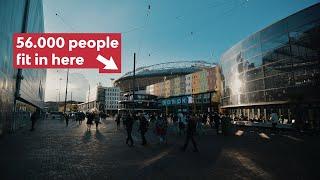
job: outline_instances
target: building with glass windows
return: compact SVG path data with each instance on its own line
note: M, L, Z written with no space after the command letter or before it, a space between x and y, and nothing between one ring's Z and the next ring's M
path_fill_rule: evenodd
M245 119L260 119L264 120L269 119L270 112L274 111L278 113L283 121L281 123L294 123L309 128L319 128L320 106L320 10L320 5L319 3L298 12L269 26L239 42L224 53L221 58L222 76L222 81L223 87L221 101L221 108L237 117L241 116Z
M108 114L114 114L118 111L119 107L120 95L120 88L118 87L105 87L101 85L101 82L94 87L89 89L86 96L86 102L79 104L78 105L78 110L81 111L87 112L96 109L96 110L105 112Z
M181 75L171 79L165 80L161 82L147 86L146 89L146 94L155 95L158 99L159 104L162 111L167 113L186 112L194 112L199 113L210 112L218 110L218 105L220 101L220 95L221 83L220 70L219 66L215 66L211 67L207 67L190 74L185 75ZM164 91L159 88L163 87Z
M29 32L44 32L43 13L42 0L26 0L22 1L18 0L6 0L4 1L0 1L0 20L1 24L0 29L0 106L0 135L10 130L13 131L30 123L30 113L38 109L43 109L44 105L44 96L46 80L46 70L42 69L17 70L13 68L12 61L13 59L12 54L12 38L14 33Z

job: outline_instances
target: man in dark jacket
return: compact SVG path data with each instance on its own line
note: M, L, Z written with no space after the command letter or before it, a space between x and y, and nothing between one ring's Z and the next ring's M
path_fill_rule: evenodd
M197 144L196 143L194 139L194 135L196 131L196 119L194 115L192 115L188 122L187 129L187 134L185 143L182 149L182 151L185 151L188 145L190 140L192 141L194 149L194 152L198 152Z
M38 110L34 112L30 115L32 116L30 118L32 125L31 123L31 127L30 131L34 131L34 129L35 123L39 116Z
M133 146L134 143L132 137L132 133L131 135L132 131L134 119L133 121L133 115L131 114L127 116L125 122L126 129L127 131L127 135L126 144L128 144L130 146ZM127 143L129 143L129 141L131 142L130 145Z
M64 115L66 124L67 127L69 123L69 116L66 112Z
M219 133L220 121L220 117L218 113L216 112L215 111L214 117L214 121L217 134L221 134Z
M212 129L213 127L213 120L214 122L213 118L214 120L212 113L210 113L209 116L209 122Z
M116 120L117 130L120 128L121 115L122 114L118 114L116 117L115 122Z
M148 127L148 122L144 116L145 115L141 114L139 120L140 118L140 124L139 128L141 135L142 141L142 145L146 145L147 144L145 136L146 131L147 133Z

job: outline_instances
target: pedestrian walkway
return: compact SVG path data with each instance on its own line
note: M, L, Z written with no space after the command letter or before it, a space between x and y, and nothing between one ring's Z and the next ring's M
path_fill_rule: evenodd
M170 134L167 145L158 145L151 129L147 133L148 146L142 146L139 134L134 129L135 146L131 148L125 144L125 130L116 130L114 119L103 120L98 131L94 126L90 132L86 132L86 124L79 125L74 121L70 121L68 128L63 121L49 119L41 122L36 126L36 130L32 132L24 130L0 139L0 161L1 179L69 179L190 179L319 179L317 172L318 167L315 163L320 161L319 152L320 152L319 137L298 137L290 135L281 135L258 132L249 132L245 130L241 136L219 136L212 130L201 136L196 136L199 146L200 153L194 153L190 146L185 153L179 151L186 137Z

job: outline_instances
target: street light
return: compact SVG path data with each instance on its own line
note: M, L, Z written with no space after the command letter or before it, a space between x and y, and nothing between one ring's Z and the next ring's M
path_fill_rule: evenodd
M59 79L59 101L60 103L60 99L61 85L61 81L64 79L60 78Z

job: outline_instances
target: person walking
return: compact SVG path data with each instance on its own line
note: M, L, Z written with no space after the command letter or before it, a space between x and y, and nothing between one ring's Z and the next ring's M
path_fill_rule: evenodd
M188 145L190 140L191 140L194 148L194 152L198 152L199 151L195 140L194 137L194 135L196 131L196 123L197 125L196 119L194 115L192 115L188 122L187 127L187 131L186 140L184 146L182 147L182 151L185 151Z
M155 130L156 134L159 138L159 143L162 144L164 142L166 142L166 125L167 127L166 122L167 122L163 116L162 116L158 118L157 118L155 126Z
M133 118L133 114L131 114L127 116L125 121L124 122L126 128L127 134L126 144L132 147L134 144L132 137L132 133L133 123L134 122ZM129 143L130 141L130 145Z
M214 118L214 121L217 135L221 134L220 133L219 131L220 123L220 117L218 113L216 111L213 118Z
M142 144L142 145L146 145L147 143L145 136L146 131L147 133L148 127L148 122L144 115L142 114L140 114L139 121L140 119L139 129L141 134Z
M197 126L196 124L197 128L196 126L197 129L197 134L202 135L204 134L204 128L203 130L204 125L204 121L203 118L204 120L204 115L203 114L199 116L198 114L196 117Z
M68 126L69 122L69 115L66 113L65 112L64 116L66 124L66 128Z
M273 109L272 112L270 116L270 119L272 123L272 129L273 133L276 133L277 129L276 128L279 118L277 114Z
M81 118L81 114L82 113L78 112L74 115L76 115L75 118L76 116L76 121L78 121L79 126L80 124Z
M182 114L181 114L180 118L178 120L179 131L179 135L181 135L183 132L184 134L186 122L186 115Z
M101 119L101 121L106 120L107 116L105 112L103 111L101 111L99 115Z
M86 116L84 112L80 112L80 114L79 125L83 124L82 123L82 121L84 121Z
M91 130L91 126L93 123L93 113L87 113L87 124L86 122L87 126L87 131L90 131Z
M213 123L214 119L212 113L209 114L209 119L210 127L213 128Z
M34 131L35 127L34 129L35 125L35 124L39 116L38 114L38 110L32 113L30 118L31 122L31 127L30 131Z
M118 114L116 117L115 122L116 120L117 130L121 129L120 128L121 114Z
M100 123L100 118L102 118L102 117L101 113L99 117L97 113L93 113L95 123L96 127L96 130L98 130L98 127L101 122Z

